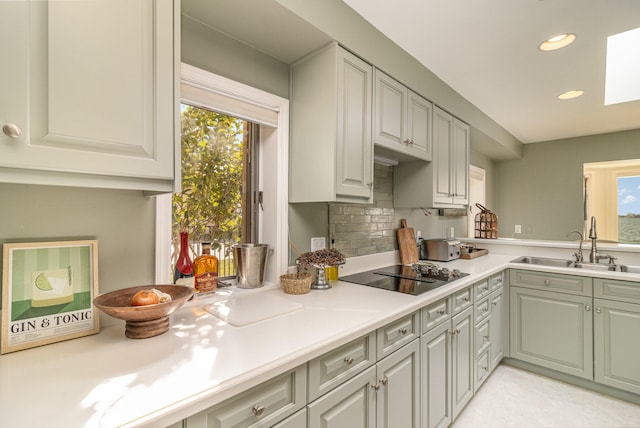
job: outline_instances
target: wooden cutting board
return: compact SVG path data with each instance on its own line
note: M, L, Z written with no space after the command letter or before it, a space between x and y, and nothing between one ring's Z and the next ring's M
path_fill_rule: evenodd
M416 263L418 260L418 254L415 235L412 227L408 229L406 219L401 219L401 228L397 230L397 237L401 263L404 264Z

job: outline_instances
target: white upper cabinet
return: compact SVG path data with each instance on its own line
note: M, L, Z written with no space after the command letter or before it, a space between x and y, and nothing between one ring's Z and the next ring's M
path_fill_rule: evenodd
M333 201L363 203L370 203L373 199L373 145L371 135L373 76L373 67L336 44L332 43L295 63L291 69L291 125L289 202L328 202Z
M402 160L414 158L414 159L431 160L432 132L431 128L432 120L432 104L428 101L376 68L375 75L374 139L376 145L400 154Z
M172 191L177 150L176 127L176 84L177 44L179 28L173 0L104 0L74 1L17 1L0 3L0 53L6 62L0 69L0 123L4 130L0 137L0 181L10 182L126 188L156 191Z

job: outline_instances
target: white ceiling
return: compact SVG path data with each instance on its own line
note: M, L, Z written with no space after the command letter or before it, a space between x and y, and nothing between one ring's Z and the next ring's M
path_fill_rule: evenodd
M640 128L640 100L604 107L606 41L608 36L640 27L640 0L342 0L348 5L438 76L460 94L487 114L521 141L527 143ZM575 33L578 39L567 48L552 52L538 51L539 43L550 36L565 32ZM586 92L582 97L565 101L555 99L561 92L580 88Z

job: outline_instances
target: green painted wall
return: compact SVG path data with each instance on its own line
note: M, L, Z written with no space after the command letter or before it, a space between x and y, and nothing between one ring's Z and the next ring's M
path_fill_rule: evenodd
M181 23L181 55L182 61L191 65L285 98L289 99L289 65L235 40L187 17L183 16Z
M0 220L0 242L22 242L85 238L96 239L98 243L98 277L100 294L127 287L154 283L155 271L155 203L153 197L146 197L139 191L132 191L10 184L0 184ZM102 317L107 322L108 317Z
M525 145L522 159L499 162L496 165L496 181L495 185L496 211L499 217L500 236L511 237L515 224L522 224L523 234L515 237L529 239L566 240L565 234L573 230L583 231L583 163L640 158L640 129L628 131L580 137Z

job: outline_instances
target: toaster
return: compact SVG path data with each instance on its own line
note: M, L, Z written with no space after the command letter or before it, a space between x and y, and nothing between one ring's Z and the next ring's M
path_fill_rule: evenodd
M447 239L427 239L422 241L419 258L424 260L443 261L449 261L457 259L460 257L460 241Z

